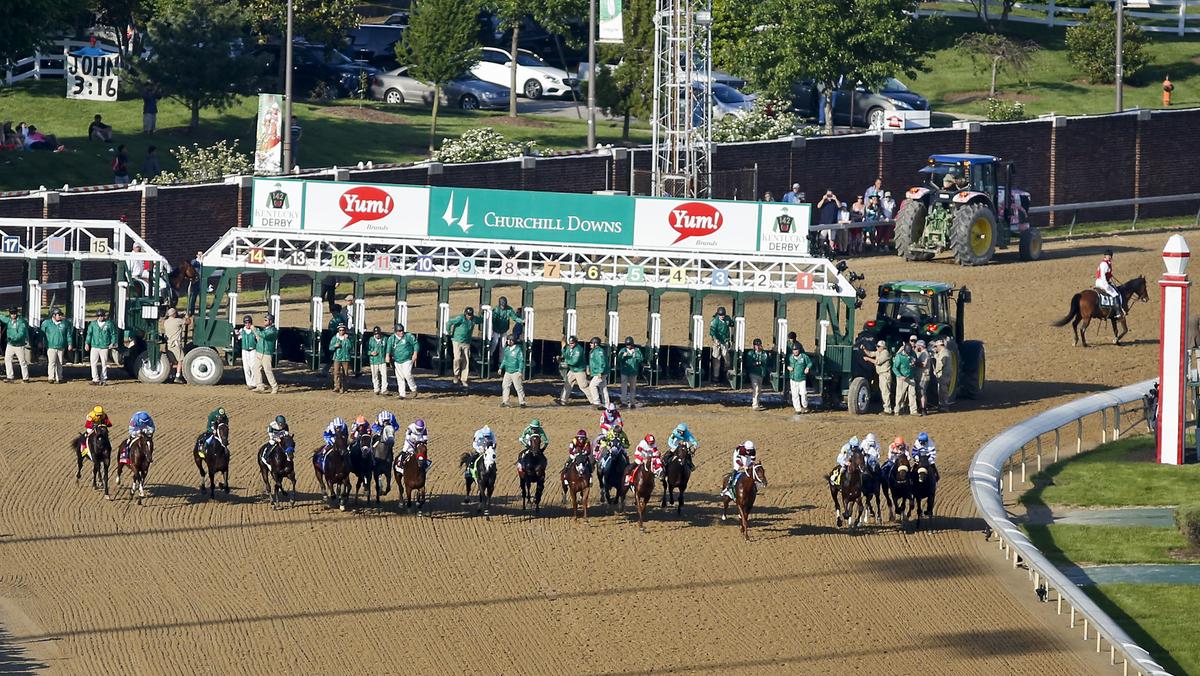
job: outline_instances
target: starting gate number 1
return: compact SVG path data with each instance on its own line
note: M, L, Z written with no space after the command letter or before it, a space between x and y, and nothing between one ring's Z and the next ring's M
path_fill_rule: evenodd
M796 289L803 290L811 290L813 285L813 277L812 273L807 272L797 273L796 282Z
M259 247L253 247L248 250L247 259L248 263L258 265L265 264L265 253L263 248Z

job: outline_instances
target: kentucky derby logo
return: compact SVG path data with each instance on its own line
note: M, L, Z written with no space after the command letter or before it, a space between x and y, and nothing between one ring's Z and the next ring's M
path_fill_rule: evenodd
M268 193L267 207L278 209L285 209L289 207L289 201L287 193L282 190L282 184L276 183L273 190Z
M776 232L786 234L791 233L795 224L794 218L788 214L785 207L781 212L774 220L773 229Z

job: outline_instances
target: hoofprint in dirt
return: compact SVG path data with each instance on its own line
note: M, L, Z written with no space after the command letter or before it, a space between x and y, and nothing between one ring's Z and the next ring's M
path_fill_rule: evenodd
M622 651L619 670L699 669L768 672L1096 673L1108 667L1075 634L1029 613L1026 587L1013 585L984 546L964 475L977 446L1007 425L1080 395L1144 378L1156 370L1157 297L1133 312L1128 346L1069 350L1070 335L1050 326L1074 293L1090 285L1100 250L1115 248L1117 276L1159 276L1162 234L1047 247L1043 261L1015 264L1016 252L1001 254L992 265L969 269L939 262L907 264L906 275L969 285L974 295L969 332L989 342L989 386L983 399L959 404L953 413L921 418L823 413L806 416L713 404L651 406L624 412L632 439L651 432L662 439L683 420L701 439L684 515L650 504L644 535L631 525L634 515L597 510L578 521L552 499L538 519L520 513L516 471L517 439L532 412L498 407L495 397L474 395L384 401L366 391L342 395L294 387L276 396L255 394L240 386L178 387L120 382L106 389L81 383L0 386L0 424L15 434L54 430L53 449L63 449L90 407L101 402L115 420L146 407L157 422L156 453L144 506L99 500L86 481L77 486L65 452L34 454L24 444L0 444L0 472L7 485L37 489L0 491L0 596L31 620L11 637L26 646L53 638L59 654L50 671L93 674L97 665L120 664L125 673L164 673L192 663L211 671L329 671L388 662L424 672L507 671L516 663L543 672L576 658L581 635L591 646L626 645L634 627L655 626L655 644L673 649ZM428 519L402 513L391 495L383 510L334 511L320 505L311 471L300 471L297 507L270 511L251 455L266 437L254 438L277 413L287 415L300 450L314 448L331 416L374 415L385 404L405 423L422 416L431 428ZM830 525L824 472L850 435L911 436L927 430L939 447L940 488L934 529L911 533L871 524L849 534ZM199 501L190 449L205 413L224 405L244 446L234 452L231 500ZM734 522L721 524L715 487L729 468L732 447L750 437L770 472L770 485L758 494L746 543ZM475 505L461 506L462 475L456 461L484 423L498 432L500 473L490 521L474 517ZM550 467L562 467L566 442L581 426L594 432L599 416L586 406L536 410L550 436ZM139 585L155 593L132 617L127 598L104 585L80 584L82 570L136 571ZM324 647L330 627L365 623L392 628L420 626L425 650L363 632L342 632L337 658ZM327 595L331 579L348 589L376 588L382 571L417 577L400 595ZM664 303L665 341L686 342L686 296L669 293ZM749 602L757 618L754 650L728 638ZM894 277L894 260L874 259L853 264L872 281ZM603 332L603 301L597 295L594 307L580 305L580 323ZM829 623L830 607L854 607L846 622ZM435 299L415 295L414 304L432 320ZM804 335L811 335L813 316L792 312ZM478 643L480 627L488 627L488 650L462 650ZM914 620L922 629L912 641L886 642L880 636L911 636ZM288 644L288 651L244 650L238 646ZM769 314L754 319L770 337Z

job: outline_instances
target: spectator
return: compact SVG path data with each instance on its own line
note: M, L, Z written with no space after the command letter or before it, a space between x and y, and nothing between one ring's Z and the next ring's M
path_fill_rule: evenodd
M869 196L865 209L865 221L880 221L884 218L879 196L873 194Z
M54 135L43 135L35 126L29 125L24 135L24 147L28 150L48 150L53 151L60 148Z
M873 196L882 197L884 193L883 186L882 188L883 183L882 178L877 178L872 185L867 188L864 192L864 196L868 201Z
M760 411L765 408L759 403L764 380L768 377L770 368L771 354L763 349L763 344L761 338L754 338L753 343L753 349L746 355L746 364L750 379L752 394L752 410Z
M161 174L161 168L157 154L157 149L155 145L150 145L147 149L147 153L142 165L142 171L143 179L147 181L151 180Z
M861 222L865 220L866 212L866 206L862 195L856 196L856 200L850 207L850 222Z
M768 191L763 194L762 201L765 202L775 202L774 197L772 191Z
M349 330L354 330L356 326L354 318L355 297L351 294L347 294L343 299L343 316Z
M182 372L185 342L185 320L179 317L176 308L172 307L167 309L167 317L163 322L162 336L166 341L166 352L174 370L168 382L184 384L185 382Z
M156 89L147 84L143 90L143 134L148 134L152 135L156 130L156 119L158 111L157 104L160 96Z
M890 220L894 217L897 205L890 191L885 191L880 202L882 212L885 220Z
M207 282L203 279L198 279L197 281L189 281L187 314L190 316L195 314L199 306L199 299L202 288ZM200 274L202 263L203 251L196 251L194 258L189 262L196 274Z
M800 190L800 185L797 183L793 183L790 191L783 196L782 201L786 203L803 203L805 200L805 195Z
M8 150L14 150L22 147L22 140L16 130L14 130L12 121L8 120L3 123L2 130L0 130L0 146Z
M950 352L946 347L944 340L938 340L933 343L935 351L933 358L933 375L936 379L937 384L939 412L949 412L949 385L952 367Z
M116 153L112 163L112 167L114 179L113 183L117 185L129 185L128 164L128 157L124 144L117 146Z
M299 145L303 130L296 116L292 114L290 129L290 139L291 161L292 167L298 167L298 157Z
M87 133L88 140L99 140L108 143L112 143L112 127L102 122L102 115L96 114L93 120L89 125Z
M875 366L879 388L883 405L883 411L886 416L892 414L891 398L893 381L892 358L885 341L879 339L876 351L870 351L863 347L864 359Z
M831 189L827 189L817 204L818 218L819 224L833 224L839 222L838 215L840 206L840 202Z

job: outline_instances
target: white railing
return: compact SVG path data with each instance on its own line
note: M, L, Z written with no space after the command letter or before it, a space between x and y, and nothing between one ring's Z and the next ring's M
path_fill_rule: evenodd
M1148 0L1148 12L1128 8L1131 0L1127 0L1125 15L1139 20L1139 25L1143 31L1173 33L1180 35L1200 33L1200 0ZM1088 10L1084 8L1058 6L1055 0L1047 0L1046 4L1026 3L1014 3L1007 21L1041 24L1051 27L1077 25ZM974 5L971 0L930 0L921 4L917 11L917 15L937 15L964 18L977 18L978 14L974 6L982 0L976 0ZM987 14L993 22L999 21L1003 10L1002 4L994 0L987 0ZM945 5L959 5L964 9L947 9ZM1189 6L1197 11L1189 13Z
M3 68L3 81L6 86L28 79L40 80L44 77L63 77L65 73L65 56L67 52L89 46L90 41L60 40L49 44L46 52L37 51L31 56L5 64ZM118 53L118 49L110 45L97 41L95 46L109 53ZM49 65L44 62L50 62L57 65Z
M1108 645L1111 664L1116 665L1119 654L1124 672L1158 676L1169 676L1169 672L1152 660L1148 652L1136 644L1118 624L1050 562L1009 518L1002 497L1007 477L1007 492L1026 482L1027 466L1033 462L1039 472L1044 460L1059 461L1065 429L1068 444L1073 444L1073 455L1091 449L1091 441L1085 449L1085 419L1100 416L1099 444L1114 440L1145 421L1142 398L1154 381L1147 381L1089 396L1055 408L1012 426L990 440L976 453L969 467L969 481L976 508L998 540L998 546L1014 569L1020 564L1024 566L1035 591L1045 601L1055 600L1058 614L1063 615L1065 602L1069 609L1070 628L1078 628L1081 621L1084 641L1095 640L1096 653L1102 653L1103 643ZM1122 417L1129 421L1128 427L1122 429ZM1136 409L1127 405L1137 402Z

